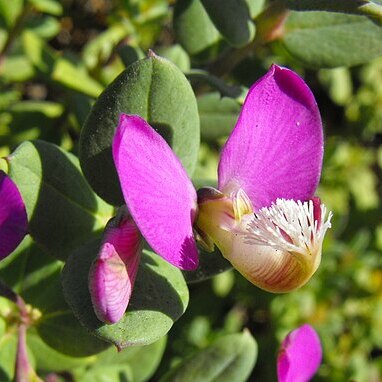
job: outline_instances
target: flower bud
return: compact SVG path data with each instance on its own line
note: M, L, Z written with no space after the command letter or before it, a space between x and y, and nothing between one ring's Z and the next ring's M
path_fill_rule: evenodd
M125 312L130 300L140 260L141 246L141 236L138 229L130 216L124 214L124 216L112 219L108 224L105 230L100 250L90 269L89 276L89 289L94 310L98 318L102 321L108 323L114 323L119 321Z

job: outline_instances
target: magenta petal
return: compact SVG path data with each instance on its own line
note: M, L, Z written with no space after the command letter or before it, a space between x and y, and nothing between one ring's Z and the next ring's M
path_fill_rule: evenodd
M306 324L289 333L282 343L278 356L277 365L278 382L308 382L314 375L320 366L322 358L322 352L320 340L314 329L310 325Z
M2 171L0 171L0 260L4 258L12 252L23 239L27 232L28 221L27 220L27 215L24 203L20 193L17 187L11 179Z
M139 231L131 218L129 219L124 219L118 226L114 226L113 221L106 228L99 253L92 266L89 273L89 288L94 310L98 318L103 322L112 323L118 322L124 314L129 303L139 264L141 251L141 237Z
M153 249L156 252L166 260L177 267L186 270L192 270L196 268L198 263L198 254L195 242L193 238L192 224L197 210L196 192L180 162L166 142L148 123L138 116L122 114L113 142L113 156L126 203L142 234Z
M307 200L312 196L319 182L323 153L323 135L321 119L317 105L313 95L308 87L300 77L290 70L273 65L267 74L254 84L249 91L237 123L226 144L223 149L219 165L219 189L227 194L239 188L243 189L248 195L256 209L267 206L278 198L301 200Z

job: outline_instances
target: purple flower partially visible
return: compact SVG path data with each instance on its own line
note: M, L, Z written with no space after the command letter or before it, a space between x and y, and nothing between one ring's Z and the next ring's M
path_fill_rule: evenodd
M24 203L20 193L17 187L11 179L2 171L0 171L0 260L2 260L15 250L27 233L28 226L27 215Z
M311 326L307 324L305 324L289 333L282 343L279 352L277 362L277 373L279 382L307 382L314 376L320 366L322 358L322 350L319 336Z

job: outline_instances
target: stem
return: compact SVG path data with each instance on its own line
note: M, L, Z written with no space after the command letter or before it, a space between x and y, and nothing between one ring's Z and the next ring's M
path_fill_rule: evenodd
M26 334L27 326L23 322L19 324L18 333L18 340L16 358L15 371L15 375L14 382L30 382L30 377L33 372L29 363L27 352L26 339Z

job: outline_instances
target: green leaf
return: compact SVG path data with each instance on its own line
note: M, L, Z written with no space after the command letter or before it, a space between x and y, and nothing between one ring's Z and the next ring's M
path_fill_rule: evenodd
M254 339L248 331L244 331L243 333L228 335L217 340L211 345L185 360L177 367L163 377L159 382L192 382L196 381L201 382L246 382L255 364L257 353L257 345Z
M103 382L108 381L112 382L121 380L136 382L146 382L153 375L158 366L164 351L166 343L166 337L162 337L161 339L151 345L143 346L132 346L118 352L116 348L111 348L97 356L97 362L89 367L74 370L75 380L92 382L97 381Z
M87 117L91 109L93 102L92 98L78 93L73 93L67 101L68 103L68 108L71 112L70 118L70 122L74 125L76 131L80 132L81 128Z
M17 343L17 338L16 333L6 332L0 339L0 380L5 382L9 382L13 380L15 364Z
M247 44L252 41L255 35L255 26L251 19L250 10L245 0L227 0L223 1L219 0L201 0L201 1L209 16L219 31L230 44L236 47L240 47Z
M207 93L197 99L201 123L201 136L204 141L213 141L230 134L236 123L241 108L238 102L229 98L221 98L218 93Z
M100 34L86 45L83 52L83 58L85 63L88 68L93 69L98 65L103 63L107 61L118 43L128 35L132 33L132 26L128 23L122 22L110 26L107 30Z
M24 298L28 304L34 296L40 293L39 284L62 269L62 262L56 260L52 257L48 255L38 247L28 235L10 256L0 263L0 278L10 287Z
M111 365L129 365L133 382L143 382L149 380L158 367L164 352L166 345L166 337L162 337L162 338L150 345L142 346L134 346L126 348L119 352L114 348L112 348L100 354L99 354L97 363Z
M59 1L55 0L28 0L28 2L34 6L38 11L56 16L60 16L63 12L63 8Z
M219 160L219 153L216 149L204 142L203 141L200 147L200 151L198 165L195 171L194 177L192 179L194 185L196 189L207 186L214 187L216 188L218 183L217 176L217 171Z
M67 88L92 97L95 98L102 92L103 86L91 77L87 72L85 68L74 64L66 58L58 56L60 55L49 47L44 40L39 37L36 33L26 29L23 33L23 43L26 55L37 69L48 79L57 83Z
M19 16L23 9L23 0L15 0L11 2L8 0L0 0L0 16L1 24L3 24L9 29L14 25L18 16Z
M169 47L163 47L158 49L157 53L161 56L171 61L172 62L184 72L188 72L190 70L191 66L190 59L188 55L184 49L178 44L176 44Z
M70 89L95 98L102 92L103 86L87 74L85 70L78 67L68 60L63 58L59 58L55 63L54 68L51 74L51 79Z
M261 13L264 8L265 2L267 0L245 0L246 3L249 9L250 15L252 19L253 19Z
M192 56L196 56L200 59L208 59L217 55L219 42L223 39L221 35L214 25L200 0L180 0L176 2L174 12L174 28L177 39L187 52Z
M35 73L34 69L28 58L22 55L14 55L10 55L5 57L3 63L1 75L6 81L11 82L21 82L26 81L32 78Z
M57 118L61 116L64 110L64 106L59 103L52 102L48 101L37 101L27 100L29 101L15 102L11 107L11 111L17 113L23 114L32 113L40 113L49 118Z
M382 9L380 0L371 1L365 0L338 0L334 1L330 0L284 0L284 2L289 9L301 11L319 11L338 12L352 14L366 15L373 19L377 20L380 24L382 20Z
M28 100L26 101L17 101L8 107L8 111L11 119L5 127L0 137L0 145L4 144L8 144L12 146L16 146L23 141L28 140L42 138L47 139L53 135L59 133L57 127L58 119L62 116L64 109L61 104L47 101L34 101Z
M45 279L34 289L33 293L29 293L27 301L34 307L39 309L42 315L37 324L36 328L39 335L46 344L59 352L72 357L87 357L98 353L108 348L110 344L101 340L90 333L80 324L67 304L64 298L60 278L60 271Z
M145 55L142 50L138 47L133 46L129 45L121 45L117 50L118 54L120 57L125 67L127 67L137 61L145 58Z
M118 205L125 203L123 198L111 153L111 145L115 130L118 124L120 113L135 114L139 115L148 121L152 127L162 135L172 147L189 174L193 173L195 167L200 140L199 117L195 97L191 87L181 71L173 63L154 55L145 59L135 62L120 75L107 88L97 100L82 129L80 143L80 160L84 174L95 191L108 202Z
M76 380L83 382L113 382L117 381L130 382L135 382L132 373L130 365L110 365L105 364L101 365L98 365L88 370L84 373L75 372Z
M291 12L284 26L284 33L281 40L283 45L290 55L307 66L317 68L329 68L343 66L353 66L367 62L382 55L382 29L363 16L359 16L336 14L325 12Z
M63 354L52 348L42 341L35 331L28 330L27 343L36 360L36 368L45 371L60 372L72 370L74 368L86 365L91 365L97 361L97 357L93 355L88 357L73 357Z
M326 89L331 99L336 103L343 106L349 103L353 94L353 87L351 74L349 68L340 67L333 69L321 69L318 74L319 74L319 79Z
M88 288L88 275L89 269L99 250L99 240L89 243L73 253L68 259L64 268L62 276L62 281L65 297L80 322L93 333L103 340L111 342L120 349L133 345L141 345L150 344L162 337L169 331L173 324L184 312L188 303L188 289L180 271L163 260L155 254L144 250L141 261L131 300L124 316L118 323L108 325L98 320L94 313Z
M14 153L7 158L9 166L9 175L16 183L23 197L27 210L29 221L29 229L31 236L51 254L58 259L65 259L69 253L87 240L95 236L104 227L114 210L95 195L80 172L78 161L74 155L67 153L55 145L41 141L33 142L26 142L19 146Z
M61 27L60 23L55 17L49 16L44 16L38 17L36 16L32 19L28 20L26 28L30 29L36 34L40 37L46 39L51 39L57 35L60 31Z
M2 318L4 317L0 316L0 338L2 338L6 332L6 321ZM5 301L5 298L2 298L0 302L0 313L1 311L1 307L2 301Z
M53 69L55 61L57 60L57 54L47 45L43 39L39 37L36 33L32 31L27 29L22 34L22 39L24 50L26 55L29 59L32 64L41 72L45 74L50 74Z

